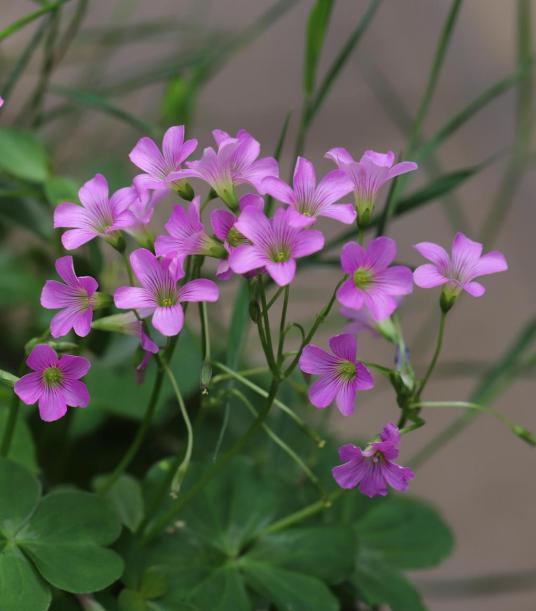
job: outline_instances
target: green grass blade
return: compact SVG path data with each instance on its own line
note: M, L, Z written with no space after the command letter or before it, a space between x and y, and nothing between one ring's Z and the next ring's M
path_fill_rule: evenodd
M155 129L152 125L119 107L103 96L95 92L55 85L50 86L50 91L59 96L64 97L74 104L96 110L113 117L147 135L155 135Z
M333 6L333 0L317 0L310 12L307 26L304 71L304 89L307 96L310 96L314 91L317 69L329 22Z
M70 0L58 0L52 3L43 5L42 7L22 17L11 24L4 29L0 31L0 41L4 40L24 27L43 15L54 11Z
M286 116L280 133L276 147L274 153L274 158L279 162L286 139L287 134L292 114L292 111L289 111ZM273 206L273 201L274 201L272 196L267 196L266 201L265 209L268 216L271 214Z

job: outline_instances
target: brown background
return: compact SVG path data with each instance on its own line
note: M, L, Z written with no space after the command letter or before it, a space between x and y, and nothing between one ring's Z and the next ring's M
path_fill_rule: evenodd
M419 470L411 490L440 506L458 538L455 553L440 568L417 577L420 582L520 570L536 569L536 453L514 437L494 418L483 416ZM423 90L436 41L450 5L448 0L385 0L357 53L348 64L311 131L305 153L323 171L329 167L321 157L332 146L345 146L358 155L366 148L399 150L405 144L403 135L381 105L363 75L363 65L379 66L413 116ZM260 139L266 152L273 150L282 122L289 108L300 109L304 24L312 2L303 0L262 36L233 58L205 89L200 97L194 133L206 147L210 130L215 127L233 131L243 126ZM504 251L510 264L510 272L484 280L489 292L481 299L465 298L449 316L444 358L490 361L499 356L535 309L534 234L535 229L534 170L529 168L495 246ZM484 89L512 71L515 64L515 2L511 0L468 0L464 5L424 130L430 134ZM91 2L88 24L106 25L119 18L132 23L160 18L199 19L200 28L234 29L247 25L271 4L263 0L223 0L190 4L183 1L155 0L148 2ZM125 157L138 136L132 130L95 113L86 113L83 120L59 135L52 125L48 132L57 144L56 170L60 173L78 172L88 155L96 155L95 170L110 157ZM504 95L474 118L441 149L440 160L446 172L474 164L511 143L515 100L513 94ZM399 258L414 264L419 260L410 245L419 240L434 240L448 245L453 233L440 207L436 205L394 223L391 230L399 245ZM97 78L105 83L194 42L200 34L194 30L165 35L157 42L133 44L116 54ZM475 598L449 599L426 596L431 611L535 611L536 590ZM504 164L499 161L465 184L458 192L475 237L498 185ZM361 437L375 433L387 419L396 417L392 394L382 385L373 393L362 397L360 409L352 418L352 431ZM335 6L321 69L328 65L362 13L365 1L340 0ZM333 284L332 272L306 272L299 281L291 311L295 318L308 319L312 299L320 305ZM496 406L535 431L534 379L523 379L501 397ZM437 292L417 289L402 314L410 343L436 307ZM401 458L407 458L457 415L438 411L429 415L427 428L405 439ZM157 86L118 100L126 108L144 118L154 117L162 90ZM459 377L431 383L426 397L430 399L465 399L475 382ZM78 40L67 59L67 65L53 78L54 82L75 83L80 76L78 62L96 51ZM0 26L31 10L36 5L22 0L0 0ZM360 353L365 359L390 361L392 354L372 339L362 339ZM333 413L332 424L349 440L348 421ZM13 38L5 52L14 57L28 33ZM323 341L342 321L335 317L324 333ZM426 362L417 344L412 353L415 363ZM328 222L324 226L329 233L335 226ZM412 186L423 181L423 171ZM286 176L289 158L283 160Z

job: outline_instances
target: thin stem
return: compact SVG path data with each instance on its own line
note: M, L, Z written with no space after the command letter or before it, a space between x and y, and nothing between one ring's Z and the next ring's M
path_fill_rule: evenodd
M241 376L245 378L265 374L270 372L269 368L265 367L259 367L237 371L236 374ZM223 373L217 375L212 378L212 383L215 384L231 379L235 379L235 373L231 374L227 373Z
M187 444L184 457L176 471L171 484L171 496L176 498L189 466L193 449L193 431L186 407L181 393L175 377L173 373L164 359L160 358L159 361L161 366L170 380L177 399L187 432Z
M293 449L286 443L265 423L263 423L262 427L267 434L282 451L288 455L292 461L294 461L320 493L323 498L327 497L317 477ZM258 416L258 412L245 395L237 389L232 388L229 392L239 398L249 411L256 417Z
M204 361L209 361L211 357L211 346L209 326L207 308L206 302L199 302L199 313L201 325L202 344L203 356Z
M120 253L120 254L126 270L127 272L128 278L131 285L131 286L135 286L135 280L128 256L125 251L124 251Z
M342 283L346 280L347 276L344 276L337 284L333 292L327 305L321 310L304 340L300 349L291 363L284 372L284 378L286 378L293 372L299 361L303 349L312 339L318 328L325 320L327 316L328 316L335 301L337 292Z
M0 31L0 42L41 16L54 11L70 0L58 0L50 4L47 4L36 10L22 17L11 24L3 30Z
M284 287L284 296L280 322L277 355L277 364L280 368L282 363L283 358L283 354L285 335L285 330L287 313L289 297L289 287L288 285Z
M416 402L418 401L428 382L436 366L442 347L444 335L446 316L446 312L441 310L440 322L436 344L432 359L415 395Z
M318 447L324 447L325 441L306 423L289 407L277 398L274 399L274 404L294 421L306 435L310 437ZM268 398L268 392L245 377L239 372L234 371L218 361L213 361L213 365L223 371L229 376L235 379L260 396L264 398Z
M259 533L257 537L260 537L282 531L304 520L330 508L335 501L342 495L343 491L342 489L337 489L325 499L320 500L277 521L268 526Z
M180 512L196 495L202 491L205 487L227 464L246 444L257 432L264 422L274 402L279 386L279 380L273 379L267 399L263 409L259 412L257 417L244 434L231 447L228 451L221 455L219 459L208 468L203 476L186 492L179 498L175 504L158 519L152 529L148 532L144 538L144 542L148 542L155 537L171 523Z
M263 346L265 349L265 355L274 376L279 377L279 370L275 360L270 325L266 295L262 278L258 278L259 293L261 301L261 310L262 324L260 317L258 322L259 334L261 338L261 343L264 338ZM260 332L262 328L263 333Z
M12 441L13 436L16 426L19 410L19 403L20 405L19 397L13 392L11 400L8 418L4 432L0 449L0 456L7 458L8 456Z

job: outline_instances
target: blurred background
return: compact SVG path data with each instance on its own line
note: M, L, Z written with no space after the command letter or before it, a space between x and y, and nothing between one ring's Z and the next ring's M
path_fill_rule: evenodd
M202 147L212 145L210 131L216 127L231 132L244 127L261 141L264 154L272 154L288 113L292 111L281 163L283 178L290 174L303 104L304 40L312 1L176 0L85 2L67 2L52 27L44 27L51 16L40 17L0 44L0 92L7 100L0 122L36 128L53 154L54 173L69 179L57 185L52 199L100 171L117 187L127 185L135 173L127 155L140 136L183 121ZM419 137L424 142L495 85L499 89L429 156L407 189L412 193L441 175L464 176L454 188L418 210L393 221L389 231L399 245L399 260L415 266L420 260L410 245L426 239L448 245L457 229L485 242L485 250L500 248L509 260L509 272L486 280L487 294L481 299L464 298L449 317L442 367L428 389L428 399L467 400L478 386L482 375L520 339L528 338L527 324L535 314L534 233L536 229L534 119L531 70L519 73L520 61L532 56L531 35L535 28L529 2L474 0L461 3L443 66ZM436 570L414 575L431 611L534 611L536 607L536 487L534 450L514 437L497 420L483 415L471 426L460 425L460 432L421 465L411 489L439 506L456 534L457 545L454 554ZM452 5L449 0L382 1L311 123L303 150L321 173L331 168L322 155L333 146L347 147L357 158L366 149L403 151L424 93L439 38ZM49 265L38 251L39 235L8 207L0 211L0 368L20 361L20 348L39 325L38 295ZM416 289L401 313L414 365L422 372L431 352L438 312L436 292ZM375 434L386 420L397 416L391 389L380 384L377 391L364 397L350 422L333 415L332 425L346 441ZM335 2L317 74L319 83L370 6L363 0ZM291 318L306 321L320 308L333 285L333 268L304 270L292 295ZM494 398L495 407L536 431L535 383L528 370ZM404 439L402 458L408 460L460 415L440 410L428 414L427 427ZM38 7L38 3L22 0L0 0L0 30ZM391 363L391 349L369 337L362 337L359 351L364 359ZM318 340L321 344L344 321L333 315ZM41 209L33 212L50 225L51 218ZM220 302L227 321L231 299ZM332 236L337 228L329 222L322 227ZM255 337L247 348L255 360ZM231 282L224 290L229 297L236 286ZM64 43L49 53L55 39Z

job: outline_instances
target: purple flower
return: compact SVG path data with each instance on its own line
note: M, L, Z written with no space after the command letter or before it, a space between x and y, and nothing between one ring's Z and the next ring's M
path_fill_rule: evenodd
M366 306L375 320L380 321L389 317L394 311L398 305L397 296L411 293L413 286L411 270L404 266L389 266L396 256L396 242L389 237L380 237L371 241L366 249L355 242L350 242L344 245L341 254L341 265L344 272L350 276L337 291L337 299L344 306L357 310Z
M87 374L91 366L89 361L81 356L65 355L58 357L57 353L47 344L40 344L35 346L25 362L33 372L23 376L15 383L14 390L18 397L25 403L29 405L39 402L39 411L41 419L48 422L57 420L66 414L67 406L76 407L87 407L90 398L86 385L80 381L80 378Z
M300 358L299 365L302 371L309 374L316 374L320 376L309 388L309 399L316 408L326 408L335 400L339 410L343 415L348 416L354 412L356 399L358 390L368 390L374 387L374 381L367 367L357 360L357 342L355 336L348 334L332 336L329 342L333 355L313 344L306 345Z
M129 188L124 188L117 191L109 198L109 192L107 180L102 174L96 174L94 178L85 183L79 191L79 196L82 206L72 203L62 203L57 206L54 213L54 228L72 228L63 234L62 239L63 246L68 250L73 250L99 236L113 242L114 232L131 226L136 220L128 209L132 196Z
M185 126L173 126L165 132L162 143L162 153L152 138L146 137L141 138L129 154L129 158L134 164L145 172L135 177L134 184L139 191L166 189L172 188L176 182L180 182L182 178L179 174L182 169L181 165L193 152L197 147L197 140L193 139L184 141Z
M224 243L224 247L227 253L231 253L233 249L242 244L247 244L248 240L236 229L235 224L238 217L226 209L216 209L211 214L211 223L215 236ZM240 212L249 206L253 206L262 211L264 207L264 200L260 195L249 193L242 196L239 201ZM218 265L216 276L222 280L226 280L232 276L228 258L221 260Z
M0 109L4 104L4 100L0 95Z
M302 228L311 225L321 216L332 218L346 224L354 223L356 216L356 212L352 204L334 204L337 200L352 191L352 185L343 170L335 170L329 173L317 184L316 176L313 164L309 161L302 157L298 157L294 171L293 188L277 177L267 177L262 184L263 191L280 201L289 205L289 221L291 225Z
M78 336L84 337L89 334L93 317L94 297L98 287L98 283L93 277L87 276L79 277L75 274L72 256L65 256L56 260L55 267L58 274L65 283L54 280L47 280L41 292L41 305L46 309L61 309L51 320L51 333L54 338L65 336L72 328Z
M344 171L352 183L355 197L355 205L357 210L359 223L365 224L369 222L375 203L377 193L384 184L398 175L417 170L417 163L405 161L394 165L395 153L391 151L384 154L370 150L365 151L358 163L345 148L333 148L324 156L334 161L339 168Z
M411 469L392 462L399 456L400 431L394 423L388 423L380 435L380 441L372 442L364 451L350 443L339 448L340 459L345 463L332 469L333 476L339 486L347 489L359 486L359 490L364 494L370 497L387 495L388 486L400 492L406 491L410 480L414 478L414 474Z
M151 222L156 204L166 195L167 189L149 190L139 190L134 186L129 187L130 197L128 208L134 219L133 224L124 230L131 235L139 242L145 244L152 244L153 237L148 228L149 223Z
M225 256L225 248L206 233L200 214L200 199L197 195L186 209L180 205L176 205L165 227L169 235L158 236L155 242L155 251L158 256L166 258L170 263L170 270L178 278L184 276L183 264L188 255L207 255L219 258Z
M278 162L273 157L258 158L260 151L260 144L246 130L239 130L235 138L220 129L212 132L218 148L217 152L211 147L205 148L201 159L186 164L189 169L182 172L181 176L199 178L207 182L220 198L232 208L236 208L238 202L235 190L235 186L246 183L252 184L260 193L262 180L269 176L279 176Z
M414 271L414 280L416 285L423 288L431 288L445 284L444 291L448 298L455 299L463 290L475 297L482 296L485 292L485 287L474 279L481 276L507 270L508 266L503 254L498 251L492 251L482 256L482 244L471 240L462 233L456 233L452 243L452 257L442 247L432 242L422 242L415 245L416 251L433 263L420 266Z
M295 259L310 255L322 249L324 245L324 235L318 230L304 230L289 226L287 210L278 209L272 219L267 218L263 212L256 207L250 206L244 209L234 227L252 244L239 245L230 253L229 260L230 267L236 274L242 274L256 269L265 268L268 273L279 286L289 285L295 277L296 263Z
M152 315L153 326L165 336L173 336L178 334L182 329L184 322L184 315L181 302L217 301L219 297L219 292L215 283L206 279L195 279L178 288L176 277L169 271L169 263L165 261L160 261L149 251L145 249L137 249L130 255L130 260L134 273L143 287L120 287L115 291L114 300L116 307L120 309L136 309L141 317Z

